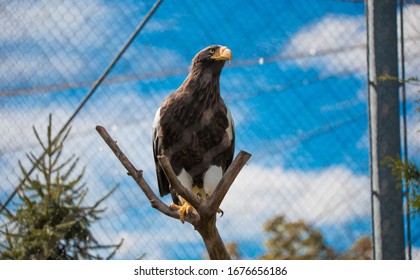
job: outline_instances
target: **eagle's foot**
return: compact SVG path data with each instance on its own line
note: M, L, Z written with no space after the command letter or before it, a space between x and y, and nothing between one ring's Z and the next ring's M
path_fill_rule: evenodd
M173 203L170 206L171 209L176 210L178 211L180 218L181 222L184 223L185 221L185 214L187 214L191 212L189 211L193 208L188 202L184 202L182 206L177 205Z

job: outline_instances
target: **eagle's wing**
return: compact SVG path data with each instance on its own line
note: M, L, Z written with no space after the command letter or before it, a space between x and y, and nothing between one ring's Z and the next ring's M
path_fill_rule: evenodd
M169 183L159 162L157 157L163 154L162 144L162 140L160 136L159 137L160 123L160 108L158 108L157 112L156 112L153 124L153 154L154 158L157 177L158 186L160 195L164 196L170 193L169 187Z

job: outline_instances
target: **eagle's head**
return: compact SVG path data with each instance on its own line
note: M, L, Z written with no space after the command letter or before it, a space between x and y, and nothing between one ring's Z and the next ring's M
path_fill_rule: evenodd
M227 60L232 61L232 53L230 49L225 46L216 45L212 45L202 50L193 58L192 63L192 69L202 70L211 70L215 73L220 73L224 65Z

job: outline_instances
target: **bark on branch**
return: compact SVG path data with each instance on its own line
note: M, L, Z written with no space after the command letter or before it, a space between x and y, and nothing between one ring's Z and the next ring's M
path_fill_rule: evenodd
M244 151L240 151L224 175L213 193L208 200L202 202L183 186L177 178L168 160L165 156L160 156L158 159L172 188L196 209L185 216L185 221L193 225L195 229L199 232L203 239L210 259L231 259L218 232L216 225L216 215L220 205L234 180L252 155ZM120 149L117 144L102 126L97 126L96 130L113 152L136 182L137 184L144 193L150 202L152 207L164 214L175 219L180 219L178 211L172 209L161 200L153 191L144 179L142 170L138 170L134 166Z

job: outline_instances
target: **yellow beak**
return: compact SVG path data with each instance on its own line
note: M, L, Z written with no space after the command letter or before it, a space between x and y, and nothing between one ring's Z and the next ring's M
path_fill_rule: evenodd
M232 60L232 53L230 49L225 46L221 46L223 47L218 48L215 52L211 58L217 60L229 60L230 63Z

